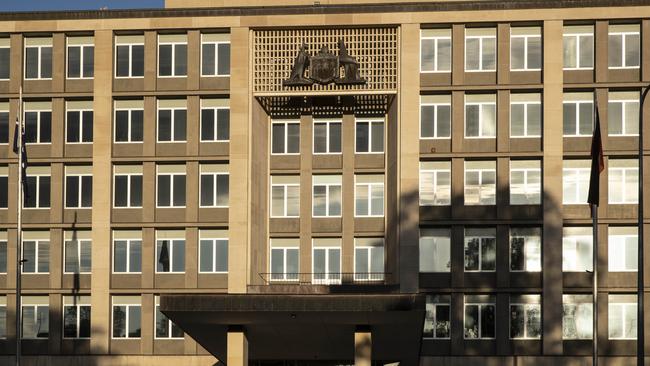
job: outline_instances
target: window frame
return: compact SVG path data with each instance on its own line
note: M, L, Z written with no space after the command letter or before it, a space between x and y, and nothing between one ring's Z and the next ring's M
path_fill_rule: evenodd
M443 207L451 205L451 197L452 185L453 183L451 179L451 161L438 161L441 163L448 163L448 169L427 168L423 168L421 164L426 162L421 160L420 164L419 177L419 186L418 190L419 194L419 206L424 207L440 206ZM443 204L437 204L435 201L437 200L436 196L437 196L436 192L438 191L438 174L443 174L446 173L449 175L449 190L448 194L449 198L447 203ZM423 175L432 173L433 177L433 181L434 203L432 204L427 204L423 203L422 196L423 189L424 183Z
M627 314L631 310L632 315L636 318L637 314L638 304L638 297L636 302L614 302L610 300L614 296L624 296L627 294L613 293L608 294L608 319L607 323L608 325L608 340L636 340L638 337L638 333L636 337L629 337L624 335L630 330L627 328L625 319ZM620 325L622 329L623 336L619 337L612 337L611 332L610 326L611 326L610 318L615 311L619 312L623 321L621 321ZM631 329L636 332L638 324L638 317ZM636 297L636 293L632 296Z
M451 339L452 328L451 325L452 321L451 314L452 312L451 301L447 302L443 302L439 300L437 302L433 302L433 300L429 303L428 299L433 296L427 296L427 300L425 306L425 325L427 320L426 317L426 305L432 304L431 305L433 309L432 315L432 331L431 336L427 336L423 334L423 339L432 340L447 340ZM450 334L446 337L437 337L436 332L438 321L438 307L444 306L448 308L449 316L449 328L448 333Z
M314 119L312 123L312 155L342 155L342 129L343 125L342 120L338 119ZM315 126L318 124L326 124L326 142L327 152L316 152L316 141ZM341 126L341 139L340 143L341 151L339 152L330 152L331 130L331 125L338 124Z
M156 184L155 182L156 190L156 200L155 209L178 208L187 208L187 196L186 192L184 193L185 197L185 205L174 205L174 176L181 176L185 177L185 185L187 191L187 173L186 171L182 173L178 172L165 172L161 173L158 171L159 165L156 170ZM160 206L158 200L158 193L159 187L158 180L162 175L170 176L169 192L170 202L170 206Z
M119 275L126 274L142 274L142 263L143 259L142 254L142 238L118 238L112 237L112 246L111 251L112 259L111 274L115 274ZM116 262L115 257L115 245L116 241L122 241L126 242L127 247L125 260L126 266L126 271L122 272L115 271L115 266ZM136 240L140 242L141 260L140 267L140 271L132 271L130 267L131 267L131 263L130 259L131 255L131 246L135 244Z
M583 191L585 187L581 187L579 179L581 175L586 173L586 177L588 178L590 174L590 168L586 167L569 167L563 166L563 192L562 205L583 205L587 204L586 199L587 194L588 190L588 184L586 187L585 198L584 202L579 201L579 197L581 192ZM576 187L575 196L575 200L568 202L566 199L566 195L564 195L564 186L568 180L574 182Z
M47 275L51 273L51 247L51 239L27 239L22 236L21 251L21 258L25 261L25 255L24 250L26 242L35 242L35 249L34 268L34 272L25 272L25 267L21 265L21 275ZM47 242L48 248L48 258L47 256L48 271L44 272L39 271L39 265L42 263L39 259L39 252L42 242Z
M70 240L64 239L63 244L63 274L92 274L92 264L90 270L91 271L83 271L81 264L81 251L82 243L86 243L90 245L91 251L91 259L92 257L92 239L77 239L73 242L77 243L76 247L77 255L77 266L79 270L78 272L73 272L67 271L66 262L67 247L66 243L74 241Z
M509 115L509 138L513 139L534 138L541 138L543 133L543 127L541 126L543 123L543 114L542 101L513 101L511 98L510 102ZM524 135L513 135L512 128L513 124L512 113L512 105L524 105L524 121L523 125L524 129ZM528 132L529 126L528 111L529 113L528 106L531 105L540 105L540 134L529 134Z
M513 34L512 31L513 28L510 28L510 71L514 72L529 71L541 71L543 63L543 58L539 68L528 68L529 43L529 38L539 38L540 42L540 54L543 55L542 51L543 47L542 38L541 32L535 35L531 34ZM512 38L524 38L524 68L519 69L512 67L513 51L513 45Z
M464 41L464 72L496 72L498 65L498 48L496 32L494 35L469 35L468 37L467 30L470 29L486 29L495 30L495 28L465 28ZM478 61L479 69L474 70L472 69L468 69L467 59L467 43L468 39L479 39L479 48ZM483 47L484 39L494 39L495 46L494 49L495 64L494 69L483 69Z
M443 30L449 30L450 33L449 36L435 35L437 36L424 36L423 33L424 29L420 29L420 48L419 67L420 73L452 73L451 67L452 68L453 61L451 60L453 55L453 45L452 40L451 29L447 28ZM438 62L439 47L438 45L440 40L448 40L450 43L450 59L449 70L439 70L438 66ZM422 44L426 41L432 41L433 43L434 54L435 56L433 64L435 69L431 70L427 70L423 69L423 65L422 60L423 59L422 50L423 49Z
M51 192L52 186L52 180L51 173L34 173L30 174L26 174L26 179L30 177L36 177L36 186L37 188L35 194L35 198L36 206L33 207L25 205L25 201L26 197L23 198L23 202L22 209L25 210L51 209L52 201L52 196ZM41 207L40 205L41 177L46 177L50 178L50 200L48 206Z
M338 260L339 268L341 268L341 260L342 250L341 246L330 246L316 245L313 237L312 239L312 248L311 267L312 271L311 278L311 283L315 285L338 285L342 283L342 273L331 272L329 271L330 263L330 250L338 250ZM323 273L316 273L314 267L315 269L315 254L317 250L325 250L325 267L326 271ZM322 275L325 277L322 279L317 279L315 275Z
M166 34L158 34L157 41L157 46L156 48L157 52L156 56L157 58L157 78L167 79L174 78L188 78L189 64L186 59L186 71L184 75L176 75L176 47L183 44L186 48L186 58L189 58L188 40L186 37L185 41L161 41L161 36L164 36ZM171 75L161 75L160 71L161 67L160 46L171 46L171 58L170 62L171 68ZM182 35L188 36L185 34L177 34Z
M228 139L218 139L218 110L227 110L230 115L230 106L213 107L215 106L203 106L203 100L201 100L200 112L199 139L201 143L230 142L230 129L229 127ZM203 120L203 110L211 110L213 114L214 118L214 133L215 139L209 140L203 139L202 132L201 133L204 121ZM228 122L230 126L230 118Z
M312 209L312 218L338 218L342 217L343 209L343 186L342 181L338 183L318 183L314 182L314 176L312 176L312 187L311 191ZM325 195L326 209L326 215L316 215L315 210L315 187L323 185L326 189ZM330 201L331 187L338 186L341 191L340 197L341 211L338 215L330 215ZM342 175L334 175L337 176L342 178Z
M595 34L593 26L591 26L591 32L582 32L582 31L566 33L567 29L563 29L562 39L563 49L564 53L564 46L566 43L566 38L575 37L576 39L575 45L576 45L575 51L576 57L576 67L566 67L563 60L563 71L588 70L593 70L595 65ZM581 53L580 40L583 37L590 37L592 38L590 54L591 56L591 62L592 66L581 66L582 64L580 56Z
M497 197L497 170L495 165L494 169L490 168L467 168L467 163L472 161L466 160L464 168L463 195L463 204L466 206L492 206L496 205ZM474 204L468 204L466 199L468 186L467 181L467 173L476 171L479 175L478 176L479 199L478 203ZM495 177L494 188L494 202L488 203L481 203L481 187L483 187L484 173L489 173L489 171L493 173ZM494 162L493 160L489 160L489 162Z
M593 247L594 245L592 235L567 234L563 233L562 242L562 273L582 273L593 272ZM580 263L578 253L578 245L579 241L584 242L584 239L588 239L591 244L590 251L590 257L587 263L587 268L583 269L579 268ZM575 255L576 256L572 258L574 263L568 262L564 259L568 258L568 254L565 254L565 245L573 246ZM569 227L573 229L577 227ZM582 228L581 226L576 228Z
M634 238L636 242L636 246L637 250L636 257L638 263L638 247L639 239L638 234L620 234L622 233L614 234L608 232L608 265L607 271L615 273L619 272L628 273L634 273L638 272L638 264L635 264L637 268L632 269L626 268L618 268L612 267L612 262L609 258L611 258L613 254L622 253L616 250L621 248L614 248L614 242L613 237L624 238L623 244L627 244L625 239L629 239ZM610 226L609 228L610 230L616 227ZM624 250L623 255L625 256L626 252Z
M93 54L94 52L95 44L87 43L74 44L72 45L68 43L68 38L77 38L75 37L66 37L66 69L65 73L66 75L66 79L71 80L90 80L94 79L94 69L93 72L93 76L85 76L85 71L83 67L84 63L84 50L87 46L93 48ZM79 71L80 77L71 77L69 74L69 61L70 63L69 55L69 51L70 47L80 47L80 57L79 61L80 65Z
M187 249L187 239L183 237L163 238L165 239L158 238L156 233L156 238L154 248L154 272L157 276L159 274L163 275L186 274L186 262L187 257L185 253ZM169 271L158 271L158 265L160 259L158 251L158 244L165 241L169 242L168 243ZM175 260L173 255L175 246L180 245L179 241L182 241L183 253L183 262L182 260L183 270L181 271L173 271L174 264L178 259Z
M608 131L607 134L608 137L638 137L639 135L638 130L636 134L625 133L627 125L625 116L629 104L636 104L638 109L640 106L640 99L616 99L608 98L608 108L611 103L612 104L621 104L621 130L624 133L618 134L613 134ZM639 121L633 121L634 124L637 125ZM611 110L609 107L607 111ZM612 93L610 90L610 95ZM609 125L609 119L608 122Z
M36 130L37 142L29 142L25 141L25 145L51 145L52 143L52 110L51 106L49 110L45 109L29 109L23 106L23 121L26 121L26 113L36 113L37 117L37 132ZM50 113L50 142L41 142L42 117L42 113ZM66 120L67 122L67 115ZM25 102L22 103L25 104Z
M94 124L94 110L86 108L68 108L66 104L65 119L65 144L85 145L89 145L93 144L94 140L94 135L93 137L93 141L83 141L83 128L86 123ZM75 112L79 113L79 136L81 141L70 141L68 135L68 112ZM83 116L84 112L92 112L93 114L92 122L88 122ZM40 115L39 117L39 123L40 121ZM39 127L40 129L40 122Z
M0 49L8 49L9 55L9 61L11 61L11 46L9 45L3 45L5 44L1 42L5 40L6 40L9 42L10 42L8 38L0 38ZM8 69L9 73L7 78L4 78L0 77L0 80L5 81L6 81L10 80L11 76L11 62L9 62L8 65Z
M269 209L269 218L300 218L300 181L297 183L273 183L272 179L274 175L272 175L270 180ZM283 211L284 215L280 216L274 215L273 210L273 187L282 187L283 191ZM288 187L298 187L298 215L288 215L289 210L288 209L289 206L288 201Z
M385 280L386 272L385 274L386 264L386 251L385 238L372 238L374 239L382 239L382 246L374 245L357 245L357 240L362 238L358 237L354 239L354 247L353 262L354 266L353 277L354 282L381 282ZM382 265L383 271L380 276L372 276L373 274L377 275L377 273L372 272L372 257L371 253L372 249L380 246L382 250L382 258L383 262ZM356 265L357 261L358 251L367 251L367 262L368 272L361 272L358 270ZM363 278L362 276L366 276L368 278Z
M23 80L53 80L54 68L53 69L54 57L54 51L53 42L52 38L48 37L51 43L48 45L28 45L24 41L23 52ZM38 48L38 77L34 78L27 77L27 48ZM52 57L51 76L46 78L47 77L42 77L42 69L43 65L42 54L42 48L52 48Z
M451 101L447 103L448 102L422 102L421 100L419 111L419 138L422 140L451 140L452 121L453 117L451 114L452 109L452 105ZM422 126L423 122L422 115L422 107L434 107L434 136L431 137L427 136L423 136L422 131ZM449 130L449 136L438 136L438 109L443 106L448 106L450 111Z
M497 139L498 119L497 101L482 101L468 102L467 99L468 94L466 94L464 100L463 112L464 114L464 127L463 125L464 132L464 139ZM478 131L480 133L476 136L467 136L468 128L467 107L470 106L478 106L479 110L478 117ZM483 130L484 122L483 111L486 106L494 106L495 117L494 124L494 135L484 135ZM481 94L484 95L489 95L487 94Z
M609 65L609 59L608 62L608 69L615 70L636 69L640 69L641 61L643 56L641 32L640 27L638 31L611 31L611 29L608 29L608 43L610 37L614 36L621 37L621 56L622 66L613 66ZM639 57L638 61L639 65L633 66L626 66L626 40L628 36L634 36L636 35L639 39L639 45L638 49ZM612 52L610 47L608 49L608 58L609 56L609 52Z
M122 107L118 108L114 105L113 116L113 144L130 144L137 143L142 144L144 141L144 108L126 108ZM116 134L117 130L116 126L117 120L117 111L127 111L128 115L128 141L117 141L116 138L117 138ZM133 116L133 111L143 111L143 139L140 141L135 141L131 139L132 134ZM157 128L156 131L157 134Z
M87 337L79 337L80 331L80 323L81 319L80 314L80 307L88 307L91 312L91 320L92 318L92 308L90 303L84 302L73 304L68 304L62 303L62 320L61 325L62 335L62 339L90 339L92 335L92 328L90 331L90 335ZM69 337L65 335L65 322L66 308L70 307L76 308L76 337Z
M93 173L72 173L68 174L66 171L64 179L64 198L63 202L64 206L64 209L92 209L92 189L93 181L92 183ZM79 188L77 192L78 206L68 206L67 201L68 196L67 194L68 178L73 177L78 180L78 188ZM82 185L83 180L82 177L91 177L91 202L90 206L83 206L82 202L83 200L83 189Z
M145 60L146 56L146 52L143 52L143 76L133 76L133 50L134 46L141 46L145 49L145 44L144 39L140 42L115 42L114 47L114 72L113 77L116 79L126 79L133 78L144 79L145 70L146 62ZM118 46L128 46L129 52L129 72L127 76L118 76Z
M382 174L382 182L358 182L358 178L359 174L355 174L354 179L355 180L354 187L354 218L379 218L385 216L385 207L386 203L385 190L385 178ZM373 188L378 188L376 187L381 187L382 197L382 214L372 214L372 196ZM366 203L367 214L363 215L357 212L358 202L359 198L357 189L365 187L367 193L366 198L367 202Z
M497 246L497 242L496 235L489 236L487 235L482 236L474 235L467 235L465 231L463 239L463 273L480 273L482 272L495 273L497 269L496 266ZM479 239L478 256L478 269L467 269L467 263L465 259L465 253L468 248L469 241L474 239ZM483 251L484 239L493 239L494 241L495 265L494 269L483 269Z
M21 299L20 320L21 320L20 335L20 340L32 340L45 339L49 339L50 335L50 329L49 308L49 304L43 304L27 303L27 305L23 299ZM38 308L44 307L47 308L48 320L48 337L40 337L37 335L34 337L25 337L24 334L25 327L24 314L24 308L29 307L34 308L34 324L38 324Z
M621 160L628 160L626 159L610 159L608 162L607 172L608 178L608 204L613 205L638 205L638 196L639 174L639 170L638 165L634 167L611 166L612 161ZM620 176L622 180L619 182L623 192L622 195L623 200L620 201L612 199L611 193L613 177L611 173L614 171L619 171L621 175ZM632 200L627 197L627 179L628 175L634 176L633 172L636 172L637 181L632 190L632 193L637 195L636 199Z
M509 305L510 314L512 314L513 307L522 307L523 309L524 323L523 321L524 327L523 329L524 335L523 337L512 337L512 316L509 317L509 339L514 340L538 340L542 338L543 329L540 329L540 335L537 337L532 337L528 335L528 326L527 315L530 310L534 307L539 309L539 313L540 323L543 328L542 315L542 303L522 302L510 302Z
M142 304L131 304L116 302L112 298L110 319L111 321L111 340L118 340L141 339L142 337ZM115 307L126 307L125 316L125 337L115 337L115 321L114 317ZM129 328L130 320L129 322L130 314L130 307L136 307L140 308L140 337L131 337L129 334Z
M355 154L372 155L377 155L385 153L386 138L386 125L384 119L380 118L355 118L354 128ZM359 151L357 144L357 128L360 123L367 123L368 133L368 151ZM373 137L373 131L372 127L377 124L381 124L383 133L382 136L382 151L372 151ZM329 127L328 129L328 144L329 142Z
M230 67L228 74L218 74L218 64L219 66L218 58L219 54L218 47L221 44L226 44L231 45L231 41L204 41L204 33L201 34L200 49L200 56L201 64L200 77L231 77ZM203 69L203 44L215 44L215 74L206 74ZM230 55L232 55L232 51L231 49Z
M157 100L156 117L156 144L169 144L178 143L180 144L187 143L187 129L188 125L187 110L187 105L183 107L160 107L160 99ZM170 140L160 140L160 111L170 111ZM174 112L179 111L185 111L185 138L182 140L176 140L174 133L177 121L176 120L176 113ZM131 125L129 122L129 132Z
M277 156L300 155L300 126L300 120L271 120L270 136L270 143L269 145L271 156ZM273 125L284 125L284 144L282 153L273 152L273 136L274 132ZM298 152L292 153L287 152L289 144L288 133L288 125L292 124L298 125L299 131ZM329 127L328 129L328 140L329 138Z
M497 313L497 309L496 302L471 302L463 301L463 339L472 341L479 340L491 340L496 339L496 319L495 320L494 329L494 337L486 337L482 335L482 318L481 314L484 307L492 306L494 308L495 319ZM466 328L466 310L468 306L478 306L478 317L477 321L478 327L478 336L475 338L467 337Z
M568 121L563 120L563 133L562 138L588 137L592 137L595 125L595 114L593 113L594 109L594 101L593 99L589 101L585 100L563 100L562 104L563 108L567 104L575 104L575 110L574 121L573 121L575 125L573 130L574 134L564 134L564 124ZM580 134L580 115L581 117L580 106L583 104L590 104L591 106L590 110L592 110L591 127L591 132L588 134Z
M217 176L227 176L230 183L230 175L228 171L220 172L205 172L201 171L199 174L199 208L226 208L230 207L229 203L229 193L228 196L228 204L224 205L219 205L217 199L219 191L217 181L218 183ZM213 176L213 183L212 196L214 204L212 205L203 205L200 198L202 193L203 184L201 178L204 176ZM230 190L228 188L228 193ZM230 187L230 184L227 185Z
M229 251L229 239L225 237L201 237L200 235L198 242L198 251L197 255L198 261L198 273L209 274L228 274L228 269L225 271L217 271L216 267L217 257L216 252L217 241L226 241L226 247L228 253ZM201 257L202 259L201 250L202 241L210 241L211 243L213 255L212 258L212 271L205 271L201 270Z
M139 209L143 208L142 204L139 206L131 206L131 183L132 185L131 178L133 176L141 176L144 183L144 176L143 172L139 173L117 173L114 168L113 173L113 196L112 209L132 209L134 208ZM119 176L127 176L127 191L126 189L127 195L126 199L127 203L127 206L115 206L116 190L116 178Z
M512 228L509 233L509 253L508 257L509 267L509 272L514 273L542 273L542 260L543 262L542 254L542 238L540 234L539 236L533 235L528 235L513 233ZM524 242L523 250L524 258L524 269L513 269L512 266L513 265L512 258L512 240L515 238L523 238ZM527 258L527 247L532 244L528 241L531 237L537 239L537 243L539 246L539 262L538 267L534 268L529 268Z
M154 328L153 330L154 340L163 340L161 341L170 340L176 340L176 341L184 339L186 334L183 330L164 314L160 311L159 296L160 295L156 295L154 305ZM160 314L167 319L167 331L169 336L165 337L159 336L157 332L158 314ZM173 336L172 330L174 326L181 330L183 333L182 337Z
M513 168L512 164L513 160L510 160L509 173L509 204L518 206L523 205L542 205L542 191L543 179L541 163L539 160L528 161L538 163L538 167L534 168L529 168L517 167ZM513 175L512 177L513 172L519 172L523 173L523 177L524 179L522 184L525 196L532 195L537 196L537 202L529 203L513 203ZM539 172L540 181L538 187L536 183L529 183L529 173L534 173Z
M300 251L299 247L293 246L275 246L269 245L269 262L268 267L272 272L273 254L274 250L282 251L283 255L283 273L270 272L269 278L270 282L287 282L291 283L300 282L299 273L294 273L288 272L288 257L287 252L290 250L296 250L298 253L298 261L297 268L300 268ZM275 277L273 275L281 275L281 278ZM296 278L291 278L293 274Z

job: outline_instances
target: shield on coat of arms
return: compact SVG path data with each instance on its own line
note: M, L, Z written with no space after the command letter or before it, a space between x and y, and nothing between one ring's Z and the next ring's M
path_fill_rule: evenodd
M330 52L327 47L323 47L317 55L311 57L310 63L309 74L310 78L316 82L322 84L328 84L338 78L339 68L339 61L337 56Z

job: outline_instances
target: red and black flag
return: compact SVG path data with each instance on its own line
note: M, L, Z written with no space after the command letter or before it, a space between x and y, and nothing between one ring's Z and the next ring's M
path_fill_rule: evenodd
M604 160L600 125L597 101L595 103L595 126L594 128L591 146L591 166L589 190L587 202L591 205L599 206L599 178L600 174L604 169Z

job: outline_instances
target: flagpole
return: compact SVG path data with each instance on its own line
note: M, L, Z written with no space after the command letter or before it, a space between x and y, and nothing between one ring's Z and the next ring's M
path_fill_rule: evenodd
M643 186L644 182L643 155L643 109L644 101L650 89L650 84L644 88L641 96L639 106L639 120L638 169L639 173L638 196L638 265L637 274L638 274L637 283L637 366L644 366L645 343L644 338L644 245L644 207Z
M598 208L595 204L591 204L592 221L593 249L592 261L593 273L593 330L593 366L598 366L598 287L598 242L599 244L598 235Z
M19 92L19 99L18 116L17 121L19 125L17 130L18 134L13 138L17 139L19 148L18 153L18 194L17 198L18 202L17 209L17 232L16 255L17 260L16 271L16 309L15 313L16 319L16 366L20 366L21 360L21 319L22 315L21 302L21 282L22 260L22 216L23 194L23 156L22 150L23 146L22 136L23 138L23 125L22 110L23 106L22 99L22 85Z

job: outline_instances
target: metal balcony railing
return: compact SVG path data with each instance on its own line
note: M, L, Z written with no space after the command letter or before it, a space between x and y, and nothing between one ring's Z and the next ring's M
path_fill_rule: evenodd
M331 273L294 273L278 272L276 273L259 273L259 275L266 284L289 285L293 284L298 285L383 285L387 283L391 273L379 272L345 273L341 272Z

